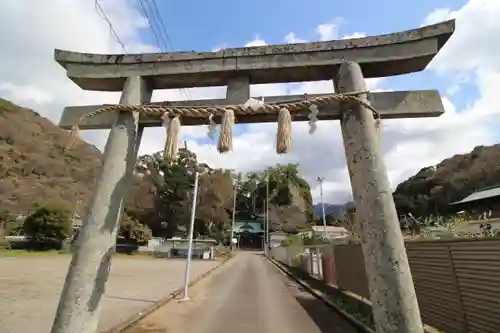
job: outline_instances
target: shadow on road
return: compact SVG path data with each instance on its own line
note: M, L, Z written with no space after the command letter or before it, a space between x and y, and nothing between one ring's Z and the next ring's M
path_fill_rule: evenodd
M360 331L346 320L343 316L327 306L324 302L313 295L285 273L283 276L286 280L285 282L288 288L294 296L297 301L315 323L322 333L355 333ZM303 275L303 272L293 267L292 270L297 270L296 274Z
M358 332L355 329L346 324L338 324L346 320L341 317L331 309L327 308L325 304L320 300L311 295L312 296L308 296L296 295L295 297L298 302L304 309L315 323L320 330L324 333L343 332Z
M106 295L103 297L110 299L114 299L130 301L148 303L155 303L158 301L149 300L145 299L141 299L129 297L111 296Z

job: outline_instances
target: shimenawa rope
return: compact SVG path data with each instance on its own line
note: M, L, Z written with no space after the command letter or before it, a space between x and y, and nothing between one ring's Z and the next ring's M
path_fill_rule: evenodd
M167 135L164 152L164 159L171 161L177 155L180 132L180 117L207 118L209 125L209 137L213 136L215 132L215 123L211 117L216 116L222 116L222 120L218 145L218 152L224 153L232 150L232 127L235 123L235 116L254 114L277 114L278 124L276 143L276 150L278 154L288 153L291 147L291 134L292 114L302 112L309 108L309 118L310 134L316 129L318 106L324 107L348 103L357 103L372 111L377 129L379 128L380 114L367 102L358 96L369 92L364 92L344 93L320 97L308 98L306 94L304 99L284 102L264 103L264 101L251 98L243 105L195 106L174 106L145 104L147 105L106 105L94 111L81 116L73 127L70 133L70 140L67 148L72 147L79 130L79 125L86 119L102 113L120 111L137 112L164 120L163 126L167 129Z

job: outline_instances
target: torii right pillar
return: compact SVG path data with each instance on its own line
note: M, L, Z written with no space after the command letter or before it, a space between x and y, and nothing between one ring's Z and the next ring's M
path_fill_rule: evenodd
M407 256L394 202L391 188L379 143L378 133L372 111L359 104L354 104L348 109L342 109L341 128L354 201L356 206L357 223L361 235L364 258L370 292L376 331L382 333L423 333L423 327ZM345 62L340 67L338 74L334 81L337 92L345 93L366 91L366 86L361 67L356 62ZM366 96L359 96L368 102Z

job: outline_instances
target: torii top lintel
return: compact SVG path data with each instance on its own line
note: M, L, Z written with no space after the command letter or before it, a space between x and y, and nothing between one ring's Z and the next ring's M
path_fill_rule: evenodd
M358 62L362 68L365 78L399 75L423 70L438 52L454 32L455 26L454 19L412 30L362 38L317 42L223 49L216 52L177 52L119 55L79 53L55 49L55 60L67 70L67 76L83 89L102 91L122 91L126 77L133 75L144 76L153 89L219 86L225 86L229 78L236 76L248 76L251 84L329 80L339 65L346 60Z

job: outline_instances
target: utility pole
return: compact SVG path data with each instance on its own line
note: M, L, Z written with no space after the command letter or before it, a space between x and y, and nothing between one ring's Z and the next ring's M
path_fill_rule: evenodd
M233 242L234 234L235 216L236 204L237 188L237 184L234 184L233 201L233 206L232 219L230 235L230 249L233 250Z
M265 232L265 251L266 257L268 254L269 232L269 172L270 171L266 170L266 192L265 213L265 227L266 225Z
M327 232L326 217L324 205L323 196L323 190L322 186L324 179L324 177L318 177L317 180L319 182L320 190L320 195L322 214L322 218L324 230L324 237L326 240L327 236Z

